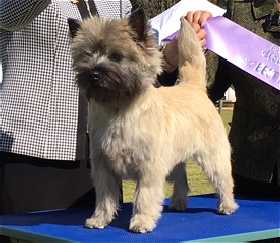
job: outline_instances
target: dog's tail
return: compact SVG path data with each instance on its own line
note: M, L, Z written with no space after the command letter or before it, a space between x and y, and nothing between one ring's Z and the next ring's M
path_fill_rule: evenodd
M179 78L181 83L187 83L198 86L206 90L206 62L204 54L200 43L198 39L194 30L183 16L181 19L181 27L180 34L178 40L179 64Z

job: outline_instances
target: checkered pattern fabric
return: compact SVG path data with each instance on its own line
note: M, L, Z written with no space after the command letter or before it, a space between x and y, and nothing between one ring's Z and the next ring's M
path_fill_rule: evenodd
M77 135L78 117L78 99L79 93L75 83L70 52L70 43L69 30L67 22L68 17L81 19L77 6L70 1L62 0L0 0L0 60L3 70L3 80L0 86L0 151L5 151L48 159L71 160L76 160ZM98 16L105 17L118 18L129 14L131 10L131 2L127 0L95 0Z

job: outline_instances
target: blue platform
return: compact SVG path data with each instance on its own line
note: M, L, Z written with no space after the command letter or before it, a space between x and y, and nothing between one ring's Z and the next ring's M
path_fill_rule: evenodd
M132 204L124 204L118 216L109 226L102 230L94 229L87 229L83 227L85 218L91 215L91 209L74 209L45 212L40 212L22 215L4 216L0 216L0 234L10 236L17 239L30 240L37 242L107 242L132 242L136 243L145 242L165 242L187 242L192 241L207 242L221 242L236 241L240 242L245 241L280 237L280 201L260 201L238 200L240 208L235 214L228 216L219 215L216 211L217 200L215 197L202 196L189 198L189 208L184 212L177 212L170 210L166 205L156 228L152 233L144 234L138 234L129 232L128 227L132 208ZM165 204L169 205L169 200L166 200Z

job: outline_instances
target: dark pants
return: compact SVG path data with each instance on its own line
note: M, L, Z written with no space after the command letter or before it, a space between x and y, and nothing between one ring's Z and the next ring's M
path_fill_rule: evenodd
M276 176L274 176L274 179L269 183L264 182L251 179L240 176L236 174L233 175L234 179L235 188L234 189L236 198L237 197L246 198L250 199L271 200L280 200L280 187L277 183Z
M0 214L6 214L21 213L31 211L47 210L65 208L79 206L94 206L94 195L90 175L90 171L87 167L85 162L57 161L41 159L0 152Z
M95 196L90 177L90 171L85 162L61 161L47 160L0 152L0 214L10 214L34 211L48 210L75 207L94 207L95 200ZM12 242L8 237L0 236L0 243Z

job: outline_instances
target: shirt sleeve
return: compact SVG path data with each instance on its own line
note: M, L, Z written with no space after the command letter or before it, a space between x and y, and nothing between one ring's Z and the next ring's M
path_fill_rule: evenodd
M215 79L213 83L208 89L208 94L210 99L214 102L215 102L222 98L227 90L233 83L233 79L232 70L234 69L234 65L230 63L224 59L220 57L219 58L218 68L215 74Z
M18 30L20 29L29 23L45 9L51 2L51 0L0 0L0 29L2 29L10 31Z

